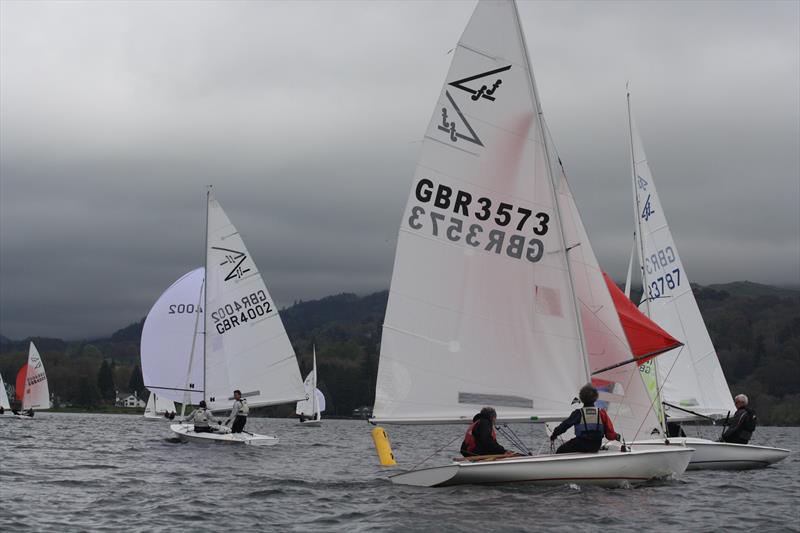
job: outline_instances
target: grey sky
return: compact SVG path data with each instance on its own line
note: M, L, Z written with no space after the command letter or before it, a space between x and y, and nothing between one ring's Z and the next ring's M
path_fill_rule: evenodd
M75 338L108 333L144 316L163 289L203 260L204 185L214 183L218 199L243 236L279 305L345 291L364 293L389 287L397 231L421 139L444 79L452 50L474 7L474 2L5 2L0 2L0 333L9 337L48 336ZM628 258L632 220L624 86L631 80L635 113L661 197L690 279L702 283L748 280L776 284L800 284L800 2L740 2L519 2L545 113L601 265L614 277L623 278Z

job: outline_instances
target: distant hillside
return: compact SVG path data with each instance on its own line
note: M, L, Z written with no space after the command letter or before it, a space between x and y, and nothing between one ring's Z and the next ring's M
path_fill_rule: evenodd
M763 424L800 424L800 291L778 288L747 282L692 286L733 393L747 392ZM354 408L373 404L382 326L388 297L388 290L364 296L345 293L312 301L299 302L281 311L281 316L296 352L303 376L311 369L312 346L316 345L320 387L327 396L329 414L348 415ZM67 342L57 339L33 339L46 361L52 391L64 402L89 404L100 401L95 397L98 369L104 359L113 361L114 384L117 390L128 391L135 388L142 320L114 332L110 337L89 342ZM2 337L0 341L0 371L8 384L27 357L28 341L11 341ZM290 407L274 409L274 414L287 415Z

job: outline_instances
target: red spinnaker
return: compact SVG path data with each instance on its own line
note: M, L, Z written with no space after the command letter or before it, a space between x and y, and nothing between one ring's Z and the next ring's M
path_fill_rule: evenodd
M637 364L641 364L660 354L682 345L682 343L673 337L640 311L636 306L616 285L607 274L602 273L607 285L633 354L637 360Z
M21 368L18 373L16 379L16 388L15 395L17 400L22 401L26 385L26 381L28 366L26 362Z

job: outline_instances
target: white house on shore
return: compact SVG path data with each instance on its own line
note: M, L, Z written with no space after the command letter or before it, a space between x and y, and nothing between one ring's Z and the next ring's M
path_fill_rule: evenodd
M126 396L122 396L118 391L117 396L115 401L115 405L119 407L132 408L146 408L146 402L141 399L140 400L136 394L131 394Z

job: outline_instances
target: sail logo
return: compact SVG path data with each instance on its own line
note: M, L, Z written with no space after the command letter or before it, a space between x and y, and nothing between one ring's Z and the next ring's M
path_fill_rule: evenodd
M42 368L41 367L42 365L40 357L36 355L32 355L30 359L34 369Z
M240 251L218 247L212 247L212 249L227 252L224 256L225 258L220 264L221 267L227 265L232 266L232 269L225 278L225 282L235 278L240 280L244 275L245 273L250 272L250 268L244 268L243 263L247 258L246 254Z
M444 132L448 133L450 140L455 143L460 139L470 142L479 146L484 146L480 139L463 114L460 109L455 103L449 91L445 91L446 96L458 117L463 125L469 133L469 136L457 130L456 122L453 118L447 107L441 107L441 113L442 119L441 124L438 125L438 129Z
M655 212L651 206L651 199L650 195L648 195L644 206L642 211L641 216L645 221L649 221L649 219Z
M643 178L637 174L637 178L638 188L644 191L646 191L648 184L648 182Z
M468 83L488 77L492 77L496 74L507 71L511 69L511 65L474 75L449 83L449 85L464 91L470 94L473 101L477 101L481 99L485 99L491 102L496 100L495 94L502 84L502 78L498 77L493 81L485 80L490 84L483 84L476 89L467 85Z

